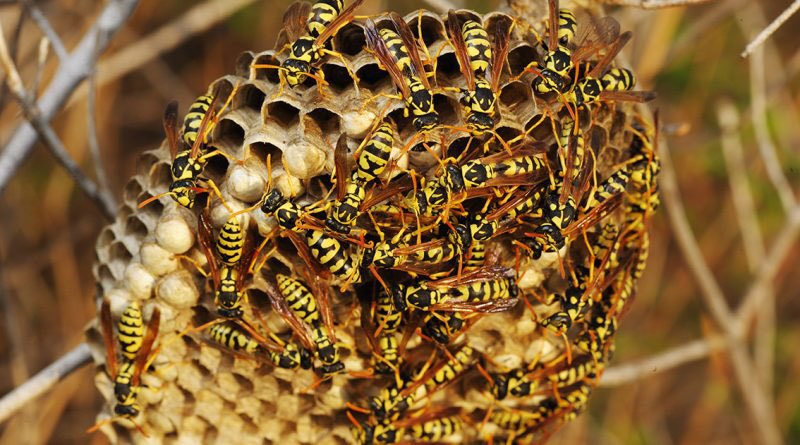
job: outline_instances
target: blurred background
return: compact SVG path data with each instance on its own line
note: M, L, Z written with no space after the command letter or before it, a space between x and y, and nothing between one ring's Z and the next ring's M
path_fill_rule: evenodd
M647 0L617 0L630 5L602 5L635 35L623 53L637 75L640 89L655 89L663 137L659 147L663 157L670 153L678 188L671 187L666 168L661 186L666 204L651 224L652 249L647 271L638 286L637 299L617 336L617 354L587 413L555 435L552 444L768 444L771 430L788 443L800 443L800 357L793 348L800 342L798 251L794 245L800 222L793 191L800 180L800 75L800 15L790 19L749 58L739 57L749 41L793 2L786 0L726 0L661 9L640 8ZM215 79L232 71L239 52L272 48L289 0L142 1L99 60L94 114L101 161L111 194L118 200L141 152L158 146L163 138L161 118L165 104L175 98L185 107ZM0 195L0 392L6 393L83 341L83 328L95 313L92 268L95 238L108 219L81 191L43 146L37 146ZM62 0L54 2L0 2L0 24L27 88L42 92L60 65L53 50L41 64L37 11L47 19L70 52L107 3L94 0ZM93 382L94 369L87 365L0 426L0 443L106 443L101 434L85 434L101 404ZM69 152L90 176L95 177L88 126L88 89L84 83L51 123ZM5 145L22 120L19 106L4 85L0 92L0 139ZM450 1L367 1L360 14L392 10L404 13L420 8L433 9ZM496 8L498 1L452 1L454 5L486 12ZM736 317L743 296L756 293L761 297ZM746 340L731 348L724 339L737 332ZM545 0L530 0L538 8L546 8Z

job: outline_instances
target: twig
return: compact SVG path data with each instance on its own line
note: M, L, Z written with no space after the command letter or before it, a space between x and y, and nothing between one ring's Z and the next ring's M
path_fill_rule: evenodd
M50 41L46 37L42 37L38 49L37 68L33 79L30 86L30 90L33 97L35 98L39 89L45 66L49 53Z
M22 28L28 16L27 10L23 8L19 8L19 14L14 30L10 39L10 52L12 60L16 60ZM4 81L0 87L0 109L4 109L7 97L7 87Z
M613 5L637 7L645 9L658 9L671 7L695 5L709 2L713 0L600 0L604 3Z
M722 132L721 139L723 152L726 163L734 207L736 211L748 267L751 273L755 273L765 254L764 242L757 216L753 197L748 182L742 145L739 136L739 114L731 100L720 100L717 109L718 120ZM764 388L771 388L774 363L775 315L774 290L768 289L769 297L760 308L757 319L757 324L754 335L754 361ZM772 398L768 390L765 397Z
M746 58L753 53L755 49L759 46L771 35L799 9L800 9L800 0L796 0L771 23L765 28L747 45L745 49L740 55L742 58Z
M670 222L682 253L701 289L701 293L716 324L724 331L730 346L730 355L737 383L749 415L752 420L761 443L768 445L776 445L781 443L780 431L777 426L772 406L768 401L760 381L753 378L755 370L742 343L742 331L735 329L734 317L727 304L723 293L703 257L690 226L681 200L674 169L666 141L660 140L659 145L662 161L662 170L660 177L663 201L667 209Z
M54 30L47 19L39 8L33 2L25 0L23 4L30 16L47 38L52 46L54 51L59 59L62 63L68 59L69 55L63 43L60 38Z
M0 424L28 403L52 388L58 382L91 361L90 348L86 343L82 343L44 369L27 381L4 396L0 401Z
M209 29L216 24L224 20L241 9L255 2L257 0L209 0L194 7L178 18L168 23L157 30L143 37L135 39L135 43L129 45L117 52L108 56L97 65L97 88L101 88L105 85L135 70L166 52L177 47L193 36ZM69 106L87 95L87 89L80 88L70 102Z
M800 233L800 207L796 207L789 215L785 224L772 243L772 247L759 267L755 277L736 312L735 319L735 329L741 333L745 332L750 321L754 314L763 303L764 299L768 297L772 281L789 253L793 251L794 246Z
M88 61L92 59L93 55L101 53L109 43L112 36L124 23L138 4L138 0L111 0L100 14L97 20L66 60L61 63L58 71L46 91L36 105L40 112L40 118L42 122L48 123L60 109L75 89L89 74L91 70ZM30 152L37 138L37 133L31 123L23 123L14 133L0 156L0 194L8 184Z
M777 156L777 150L771 139L766 118L767 109L765 93L765 81L764 50L758 50L753 53L749 61L751 77L750 81L751 91L751 118L753 123L755 135L760 154L764 162L768 176L776 189L784 210L787 214L796 204L796 199L782 168Z
M688 220L680 195L672 161L667 145L661 138L658 145L662 155L662 170L659 176L663 199L673 231L690 270L697 280L706 305L717 324L724 329L728 324L733 315L728 307L722 290L710 271L689 225Z
M77 164L71 157L54 131L44 120L41 113L29 92L25 90L20 76L10 57L4 36L1 23L0 25L0 61L6 73L6 83L12 93L19 103L26 118L52 153L73 178L86 195L97 204L109 220L113 220L116 212L116 206L112 199L100 191L94 182L85 175Z
M699 360L706 357L712 353L725 348L727 343L722 335L716 335L711 337L695 340L685 344L632 363L613 366L603 373L599 386L608 387L618 386L660 373L693 361Z
M100 148L99 146L96 121L96 71L93 70L87 82L88 91L89 91L87 102L87 139L89 150L94 167L95 174L99 187L104 194L109 197L113 197L105 170L103 166ZM93 67L96 63L96 55L92 62ZM117 208L116 201L113 208Z

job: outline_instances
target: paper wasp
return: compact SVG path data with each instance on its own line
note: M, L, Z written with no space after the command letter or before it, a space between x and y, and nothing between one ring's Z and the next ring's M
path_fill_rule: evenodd
M407 443L402 439L407 436L412 437L414 443L439 442L459 433L462 428L462 421L460 415L461 408L457 407L436 410L426 409L411 413L405 418L387 423L378 423L374 424L358 422L348 413L351 421L354 425L352 431L357 443L364 445L394 444Z
M235 214L230 217L221 230L216 243L214 242L213 231L207 212L205 211L200 214L198 226L198 240L207 261L215 292L214 300L219 312L223 317L232 318L241 318L243 313L242 304L247 301L246 292L242 287L257 256L257 252L250 238L246 237L246 230L241 227ZM232 247L227 240L235 240Z
M94 432L105 424L119 418L130 420L143 435L145 431L134 421L141 411L141 406L136 402L141 389L141 373L146 371L155 356L153 345L158 335L160 320L160 309L154 307L147 325L145 332L142 314L136 302L131 302L124 311L118 323L118 337L119 347L122 351L122 361L118 363L117 350L117 345L114 340L113 324L109 300L103 299L101 307L100 320L106 351L106 368L108 375L114 383L114 392L117 402L114 408L114 417L99 422L87 431Z
M507 58L512 20L509 16L498 16L495 22L493 31L494 41L490 43L488 34L480 22L470 19L462 20L454 10L449 10L447 22L447 32L461 70L466 82L466 88L460 89L462 102L467 116L466 121L467 127L473 135L480 136L493 130L495 126L494 118L502 71Z
M321 370L324 376L340 372L344 369L344 365L341 361L338 348L327 325L322 322L320 311L317 306L317 301L311 291L300 281L284 274L277 274L276 277L279 290L289 308L294 314L311 327L311 337L316 346L317 355L322 365Z
M206 139L211 129L212 123L226 109L238 88L238 83L229 96L219 112L214 112L217 96L210 100L208 95L200 96L190 109L184 120L182 138L179 138L177 127L177 113L178 105L177 101L170 102L166 107L163 118L163 124L173 161L170 168L172 180L168 192L153 196L139 203L138 207L141 208L164 195L169 195L179 204L187 208L193 208L198 191L205 191L197 186L197 182L209 158L218 155L228 156L218 149L206 154ZM210 179L207 184L212 188L217 188ZM179 144L182 140L185 149L179 151Z
M578 107L585 104L590 104L603 100L614 101L612 100L646 102L655 98L655 93L651 91L629 91L635 86L635 78L630 70L622 68L609 69L610 64L632 36L632 32L628 31L617 36L602 59L594 65L570 91L564 93L563 100Z
M256 335L252 328L240 329L234 325L217 323L210 326L205 330L210 339L220 345L234 352L243 352L250 355L257 356L263 353L274 365L286 369L310 369L312 365L312 358L307 349L299 348L294 343L285 343L271 333L269 340Z
M361 323L374 354L374 371L379 374L388 374L392 372L396 372L402 363L401 348L396 335L402 321L402 313L394 308L391 298L383 288L377 288L374 304L370 304L370 299L362 298L361 317Z
M424 366L411 380L401 380L399 385L387 388L369 400L369 410L347 405L353 410L372 414L378 421L395 420L404 412L411 408L420 397L419 392L422 387L428 396L435 392L443 389L454 381L471 366L476 352L470 345L464 345L454 354L447 353L445 357L433 366Z
M518 291L513 281L513 270L498 266L490 266L457 276L450 277L435 281L421 281L411 284L396 283L393 288L393 302L398 310L404 311L410 308L426 311L479 312L493 313L507 311L519 301L516 297Z
M355 9L361 5L364 0L355 0L346 8L342 10L343 4L341 0L331 1L318 1L312 6L305 2L294 2L284 15L283 22L286 33L290 40L288 57L284 60L280 67L262 64L254 64L251 68L278 68L283 74L283 78L292 88L304 82L307 77L315 78L319 89L325 80L323 71L317 68L325 54L340 59L354 80L357 89L357 77L340 53L325 48L326 42L343 26L353 20Z
M378 29L372 20L368 20L365 30L367 45L379 62L381 67L389 74L395 86L400 91L400 97L394 97L405 101L404 117L413 116L413 123L417 132L427 132L435 128L439 123L439 116L434 107L433 95L429 81L418 51L416 41L406 22L397 13L390 13L390 18L395 30L387 28Z

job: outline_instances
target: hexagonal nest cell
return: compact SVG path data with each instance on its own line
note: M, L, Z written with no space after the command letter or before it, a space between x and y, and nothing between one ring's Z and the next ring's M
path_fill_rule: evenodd
M394 26L386 15L347 22L332 38L314 76L291 88L281 67L291 51L246 52L236 62L235 73L213 82L208 91L217 97L207 143L199 151L205 163L194 208L183 208L168 195L175 171L168 144L145 153L125 192L120 217L97 240L98 307L107 314L87 329L97 368L97 386L108 402L97 426L113 441L336 444L438 440L461 443L501 440L540 442L583 409L613 351L613 334L630 301L649 249L646 224L658 204L653 125L620 91L579 106L574 92L592 72L607 86L607 70L594 69L608 48L575 61L570 92L539 92L550 65L546 20L515 19L497 87L493 131L471 134L464 123L471 113L463 91L469 86L448 37L448 16L422 11L404 17L418 45L440 122L432 131L418 133L395 84L367 45L364 30L373 21L379 29ZM238 290L245 290L241 319L219 317L214 277L239 272ZM396 137L387 146L386 170L370 181L358 176L381 122L388 122ZM245 259L224 265L214 240L234 211L245 238ZM140 378L135 416L114 415L115 409L132 406L117 399L103 337L115 352L117 388L126 371ZM326 221L350 199L355 199L356 214L349 234L336 233ZM261 209L270 192L301 217L294 226ZM500 28L508 16L461 11L455 16L492 29ZM134 302L144 314L131 334L124 326ZM145 346L126 359L119 351L144 333ZM380 245L395 264L385 267L376 260ZM286 275L310 288L284 288ZM151 366L141 358L152 336ZM578 43L558 43L559 49L574 50ZM446 194L444 203L433 201L437 192ZM151 196L156 200L140 208L139 203ZM294 357L293 366L275 366ZM314 305L322 315L308 315ZM487 37L496 45L499 33Z

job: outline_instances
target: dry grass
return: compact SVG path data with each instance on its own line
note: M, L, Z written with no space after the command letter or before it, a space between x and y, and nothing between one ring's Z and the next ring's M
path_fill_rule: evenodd
M771 443L800 441L800 394L796 377L800 366L793 349L800 334L796 324L800 278L792 272L799 255L795 247L800 223L796 194L800 164L796 147L800 146L798 79L800 60L797 33L800 17L793 16L746 59L739 56L750 41L793 2L724 0L705 4L645 10L659 1L633 2L607 8L636 36L625 52L643 88L657 90L662 132L660 151L666 161L661 187L666 206L652 224L650 265L638 287L638 299L617 337L617 356L591 403L590 411L556 436L552 443L620 444ZM37 145L28 159L2 185L0 251L0 392L6 393L80 343L83 327L94 313L92 268L94 238L106 221L103 208L87 196L44 147ZM111 196L117 196L133 169L137 153L161 141L160 118L164 104L174 98L187 105L212 80L231 70L238 52L270 47L280 25L277 11L290 3L239 1L240 11L213 9L224 1L201 2L142 2L98 64L96 103L93 107L100 158ZM0 24L25 88L37 96L49 86L65 53L72 51L108 1L81 0L40 4L20 17L20 5L1 3ZM83 368L2 424L1 443L71 443L104 442L84 434L100 405L89 370ZM50 124L66 150L101 192L106 186L97 172L86 102L93 96L80 88ZM0 95L0 136L6 145L23 120L18 103L5 87ZM368 2L363 11L412 10L424 2L408 1ZM41 18L46 17L65 48L54 41L43 59ZM481 10L489 10L489 1L452 2Z

